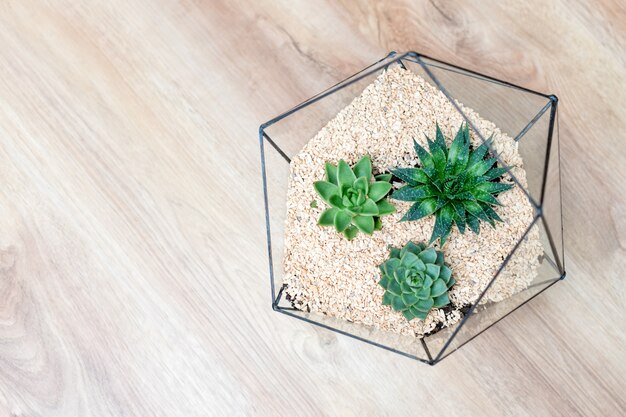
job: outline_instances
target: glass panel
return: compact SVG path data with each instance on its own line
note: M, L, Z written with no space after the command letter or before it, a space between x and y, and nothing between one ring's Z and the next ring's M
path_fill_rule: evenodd
M422 66L417 60L405 60L406 67L421 75L425 72L430 80L453 101L483 139L487 139L495 129L519 141L521 155L527 168L528 183L523 178L516 178L537 206L540 200L542 179L546 153L547 133L547 125L542 122L542 117L550 106L550 99L546 96L535 93L497 81L427 58L421 57ZM495 125L480 126L475 123L479 116ZM531 127L538 123L540 124L531 132Z
M420 339L414 337L402 335L397 333L383 331L372 326L357 324L318 313L310 313L290 308L281 311L281 312L310 322L358 339L409 357L423 361L428 362L429 358Z
M370 84L374 81L379 74L389 65L395 63L398 57L394 54L376 64L345 80L330 89L315 96L279 117L281 119L267 126L264 130L287 156L291 158L332 119Z
M274 300L280 289L283 281L284 231L286 212L287 189L289 176L289 164L282 155L270 142L271 139L265 138L262 143L264 157L265 177L266 181L265 185L267 200L266 214L269 222L270 232L268 238L270 265L270 274L272 281L272 300Z
M511 86L459 68L424 57L420 57L421 61L441 84L448 94L463 105L479 113L481 117L493 122L504 133L515 138L527 125L549 102L549 98L539 94L531 93L517 87Z
M551 140L549 160L546 176L545 189L543 197L542 211L547 230L550 234L551 242L549 242L553 247L554 254L553 258L560 267L562 273L564 272L563 231L561 201L560 159L559 144L558 119L558 113L555 114L555 123Z
M544 247L544 252L536 258L536 275L526 288L510 297L497 302L479 303L472 313L457 325L445 329L424 339L432 356L447 355L478 335L489 327L560 279L560 274L554 263L549 256L550 247ZM507 274L514 273L524 276L534 273L528 266L528 254L532 252L523 246L531 236L538 234L541 242L546 241L546 232L541 221L536 221L508 261L492 283L489 291L494 289ZM449 346L445 347L449 340Z
M535 201L539 203L541 199L541 193L545 171L545 166L547 154L547 146L550 126L551 106L551 102L539 118L535 120L521 136L518 136L518 151L523 161L524 173L516 172L516 177L523 183L527 183L527 189Z

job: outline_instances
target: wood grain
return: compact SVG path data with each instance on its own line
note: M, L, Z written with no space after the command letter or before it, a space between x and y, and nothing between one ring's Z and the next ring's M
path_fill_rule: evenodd
M625 414L626 332L624 271L626 267L626 140L626 7L621 1L403 1L175 1L4 1L0 8L0 416L393 416L397 415L496 416L615 416ZM560 96L568 279L433 368L275 314L269 307L257 133L257 125L393 50L415 50L536 89Z

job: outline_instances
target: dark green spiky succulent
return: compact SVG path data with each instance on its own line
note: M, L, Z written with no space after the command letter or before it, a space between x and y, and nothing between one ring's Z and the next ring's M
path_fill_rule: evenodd
M381 224L380 217L394 213L395 208L385 197L391 189L391 174L384 174L376 176L373 182L372 167L370 156L364 156L351 168L344 160L340 160L336 166L326 162L325 169L325 181L318 181L314 183L314 188L323 200L331 206L321 214L318 223L323 226L333 226L349 240L353 239L359 231L370 235L376 230L380 230Z
M496 198L498 194L512 188L513 184L498 182L502 175L507 172L506 168L496 166L496 158L486 158L491 142L491 138L474 150L470 150L470 134L467 124L461 126L449 148L446 147L444 137L437 123L436 130L436 138L433 142L427 137L429 153L414 140L414 147L420 161L420 166L416 168L399 168L392 170L393 174L408 184L393 192L391 198L399 200L415 202L400 221L417 220L434 213L436 219L430 243L440 237L442 246L455 224L463 235L466 223L474 233L478 234L480 230L480 221L486 221L495 228L495 221L503 221L491 206L502 204Z
M382 301L384 305L389 305L395 310L401 312L408 321L416 318L425 319L431 309L443 307L449 304L448 291L456 281L451 277L452 271L444 264L443 253L425 245L409 242L401 249L391 247L389 259L379 266L382 276L379 284L386 290Z

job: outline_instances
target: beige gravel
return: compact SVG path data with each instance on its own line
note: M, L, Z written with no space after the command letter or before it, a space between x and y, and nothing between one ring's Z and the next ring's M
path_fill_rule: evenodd
M284 266L286 291L296 308L313 311L403 334L421 337L440 323L445 327L458 321L463 314L454 310L475 302L503 261L532 221L534 212L524 192L517 187L500 195L503 206L495 209L505 223L498 223L495 229L481 222L481 233L477 235L468 230L463 236L455 228L443 248L446 263L451 267L457 282L449 293L454 309L446 314L440 309L433 309L425 321L416 319L409 322L400 314L381 304L384 289L377 285L380 276L377 266L388 257L388 245L400 247L410 240L428 243L434 223L433 216L414 222L397 222L412 204L393 200L398 212L382 218L383 229L369 236L360 233L350 242L332 229L318 226L317 221L326 204L315 194L313 183L324 176L324 163L344 159L352 165L364 154L371 155L375 171L384 171L391 167L414 166L416 159L412 145L413 138L426 147L425 132L432 138L436 121L447 138L451 138L464 120L440 91L413 72L394 66L382 74L309 141L291 161L287 207ZM526 288L533 279L543 250L535 227L519 248L507 267L489 290L482 302L500 301ZM494 147L504 163L513 167L513 173L522 184L526 183L525 171L514 140L502 132L491 122L480 118L473 109L463 108L467 115L482 132L494 133ZM317 208L311 208L311 200L317 200ZM479 139L472 136L474 147Z

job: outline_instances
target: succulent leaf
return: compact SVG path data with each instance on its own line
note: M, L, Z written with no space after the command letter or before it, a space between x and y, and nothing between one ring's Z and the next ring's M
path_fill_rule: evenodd
M434 298L433 299L434 303L433 307L438 308L443 307L449 304L450 302L448 295L446 293Z
M409 309L402 312L402 313L407 320L409 321L416 317L417 316L412 313L411 309Z
M379 216L383 216L386 215L391 214L395 212L395 207L386 199L382 200L381 200L376 203L378 210ZM376 218L380 219L380 217Z
M355 190L358 190L362 191L364 195L368 194L369 185L369 181L368 180L365 176L361 176L355 180L352 186Z
M426 264L426 274L434 280L436 280L439 276L441 268L439 265L433 264Z
M402 218L401 221L411 221L416 220L434 213L437 208L437 198L429 198L421 201L418 206L417 203L412 206Z
M375 176L376 181L378 181L391 182L393 175L391 174L380 174Z
M342 232L349 226L352 221L352 216L351 218L350 214L345 211L341 210L337 210L334 220L334 225L336 229L338 232Z
M402 264L404 264L407 268L411 268L418 264L422 262L419 257L415 254L407 251L401 259Z
M391 302L394 297L390 292L385 292L384 296L383 297L383 302L382 300L383 305L391 305Z
M431 296L436 297L441 295L447 291L447 287L445 281L441 279L436 279L432 285L431 290Z
M430 297L426 299L419 299L421 300L413 306L418 310L422 312L427 313L431 310L430 309L434 306L434 301L432 297Z
M433 264L436 262L437 256L437 252L434 248L430 247L432 248L425 249L421 251L418 255L419 258L426 264Z
M344 160L340 160L338 164L338 181L339 185L342 189L345 187L349 187L353 184L356 179L356 176L348 164Z
M326 181L327 181L335 185L338 185L337 172L337 166L331 165L333 164L326 163L325 166Z
M418 142L413 139L414 144L414 148L423 166L429 168L434 168L434 164L431 156Z
M424 199L429 197L433 197L437 196L437 190L427 185L415 186L406 185L397 190L393 194L393 198L397 200L406 201L416 201L420 199Z
M322 212L318 224L322 226L333 226L349 240L353 239L360 231L367 234L371 234L382 227L381 217L395 212L395 208L386 198L392 187L390 182L392 178L391 174L372 175L372 165L370 157L366 155L359 160L352 168L342 159L335 165L327 162L324 167L325 175L325 180L314 182L314 188L323 200L331 206Z
M374 216L374 231L378 231L382 229L382 222L380 218L381 217L376 216L375 218Z
M502 205L498 199L498 195L513 188L513 184L504 182L502 176L508 172L509 168L496 166L497 159L488 155L492 137L474 149L470 149L470 132L467 124L461 125L449 147L446 146L445 139L437 123L435 141L426 136L429 152L414 140L414 147L421 164L414 168L396 168L390 171L406 185L392 192L391 199L415 202L404 215L400 221L414 221L433 214L436 218L430 242L434 243L438 238L443 246L455 224L461 233L464 233L467 225L475 234L480 232L480 221L485 221L493 226L502 220L493 208Z
M389 182L379 181L375 181L371 186L369 190L368 197L372 199L372 200L376 202L384 198L388 194L392 187Z
M409 184L415 186L419 184L426 184L429 180L428 176L424 170L417 168L396 168L398 169L392 170L392 174Z
M390 253L390 258L393 259L399 258L404 255L401 253L401 249L396 248L392 247L389 247ZM406 246L405 247L406 249Z
M444 265L445 266L441 266L439 277L443 279L447 284L451 277L451 272L450 268Z
M368 156L364 156L354 165L353 170L354 173L357 178L361 177L365 177L368 183L371 181L372 175L372 164L370 159Z
M362 205L359 214L363 216L376 216L379 214L379 210L377 205L376 204L372 199L369 198L368 197Z
M471 215L467 216L466 220L467 224L472 231L476 234L480 234L480 223L478 218Z
M371 216L363 216L359 215L352 218L353 223L355 224L358 229L364 233L372 235L375 225L374 218Z
M357 228L354 226L348 226L343 232L344 236L349 240L352 240L358 233L358 228Z
M340 195L338 194L334 194L336 195L332 195L328 200L328 202L332 207L341 208L343 207L342 203L342 199Z
M448 204L441 208L436 217L435 225L432 234L430 241L431 245L437 238L441 238L441 244L444 244L447 237L451 231L454 219L455 211L451 204Z
M318 181L314 183L314 187L317 192L324 201L329 202L330 198L334 195L338 194L339 189L336 185L326 181Z
M322 213L319 219L318 224L322 226L333 226L335 217L338 211L338 209L334 207L332 207L325 210Z

